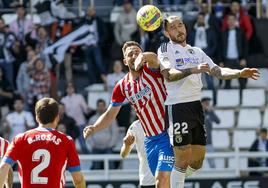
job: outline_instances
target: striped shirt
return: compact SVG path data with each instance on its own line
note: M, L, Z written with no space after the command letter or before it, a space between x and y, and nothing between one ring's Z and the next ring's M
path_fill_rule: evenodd
M10 143L6 140L4 138L0 137L0 160L3 158L6 152L7 148L9 144Z
M166 91L164 85L164 80L162 76L158 70L151 70L145 65L142 70L140 75L138 79L133 79L129 73L117 83L114 89L112 96L112 106L119 106L123 104L126 98L128 100L136 112L139 119L142 125L146 137L158 135L166 130L164 119L165 111L164 104L166 97Z

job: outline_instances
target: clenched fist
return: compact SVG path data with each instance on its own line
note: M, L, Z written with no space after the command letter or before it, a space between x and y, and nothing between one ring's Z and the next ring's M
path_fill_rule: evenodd
M129 133L124 137L123 142L124 144L129 146L133 144L135 140L135 137L131 134Z
M94 126L93 125L89 125L85 127L83 131L83 135L85 139L88 138L94 134Z

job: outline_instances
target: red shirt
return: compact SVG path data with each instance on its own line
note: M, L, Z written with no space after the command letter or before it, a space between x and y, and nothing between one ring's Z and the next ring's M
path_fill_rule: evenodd
M7 148L9 144L9 142L3 138L1 136L0 138L0 158L1 160L4 156L6 152Z
M64 187L65 181L65 169L67 168L71 173L76 171L80 171L80 163L76 149L73 141L71 137L57 131L53 129L49 129L38 127L38 128L28 131L22 134L17 135L13 140L10 145L6 153L4 158L4 162L12 165L16 161L18 162L20 179L23 188L35 187L34 188L44 187L49 188L47 187L55 188Z
M164 80L162 76L159 71L154 71L150 69L146 66L144 66L141 73L139 78L134 81L129 73L117 83L114 89L112 96L112 106L117 106L122 105L126 98L130 103L133 108L134 108L141 123L146 136L152 136L160 134L166 130L164 119L165 113L165 109L164 102L166 98L166 91L164 85Z

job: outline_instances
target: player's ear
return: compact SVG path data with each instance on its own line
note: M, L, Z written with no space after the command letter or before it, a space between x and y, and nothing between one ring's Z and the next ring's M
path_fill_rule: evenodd
M124 65L128 66L127 65L127 63L125 57L123 60Z
M168 38L169 38L169 34L165 29L164 31L164 36Z

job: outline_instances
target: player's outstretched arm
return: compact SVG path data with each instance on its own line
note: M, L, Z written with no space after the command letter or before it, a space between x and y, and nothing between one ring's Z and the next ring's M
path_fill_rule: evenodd
M127 157L130 152L132 148L133 147L131 147L135 140L135 138L132 134L128 133L127 134L124 138L123 141L123 146L121 147L120 156L123 158Z
M11 167L9 170L7 182L5 183L5 187L8 188L12 188L13 186L13 170Z
M0 187L2 188L7 181L8 176L10 168L11 168L11 165L3 162L0 164Z
M94 133L106 128L112 125L112 123L115 119L120 110L121 106L112 106L110 105L104 114L101 115L95 123L94 125L89 125L83 130L83 134L84 138L87 138L94 134Z
M207 72L211 69L209 69L209 65L206 63L202 63L196 67L184 69L180 70L172 68L170 69L165 69L161 71L161 72L166 80L170 82L179 80L184 78L192 74L197 74L205 72Z
M250 78L256 80L259 78L260 74L258 70L259 69L253 68L245 68L241 70L227 68L223 68L218 66L214 66L210 71L210 74L213 76L217 77L219 79L224 79L224 80L240 78Z
M160 63L158 59L157 54L156 54L152 52L146 52L139 54L139 55L136 59L134 65L135 63L135 70L138 71L145 63L147 64L148 68L155 69L159 69L160 67Z
M79 171L71 173L72 179L73 179L73 183L75 187L76 188L86 188L86 184L83 174L82 175L81 171Z

